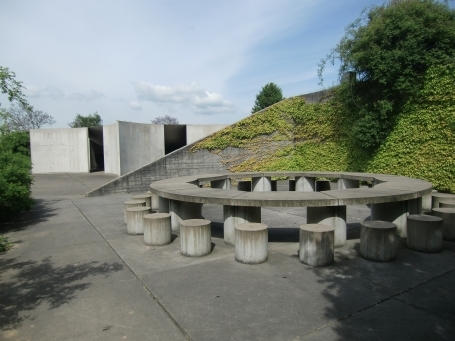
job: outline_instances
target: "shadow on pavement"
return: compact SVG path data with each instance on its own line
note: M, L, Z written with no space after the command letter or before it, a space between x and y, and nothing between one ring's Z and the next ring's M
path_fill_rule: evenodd
M15 258L9 259L0 259L0 271L2 279L0 286L0 330L10 330L18 327L31 316L26 314L46 301L50 309L55 309L77 297L77 293L90 287L92 283L83 280L91 276L103 275L107 278L112 273L123 269L123 263L100 263L94 261L82 264L69 264L62 267L55 267L50 257L46 257L39 261L19 261Z
M23 230L27 227L30 227L46 221L51 217L56 215L57 208L53 207L53 201L41 199L34 199L34 204L29 211L21 212L17 214L11 216L1 223L0 224L0 233L14 232Z

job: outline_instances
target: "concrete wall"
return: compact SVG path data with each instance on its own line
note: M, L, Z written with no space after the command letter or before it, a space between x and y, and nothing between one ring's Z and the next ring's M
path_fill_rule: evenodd
M65 172L74 173L86 173L90 172L88 128L65 128L63 129L30 129L31 159L33 165L32 170L32 174L47 173Z
M119 137L118 128L119 124L118 120L115 124L103 126L103 134L104 156L104 165L105 173L120 175L120 164L119 141Z
M187 144L191 144L216 132L220 130L229 126L230 125L186 125L187 137Z
M120 168L120 172L116 174L122 175L128 173L152 162L164 156L164 125L147 124L124 122L118 122L119 140Z

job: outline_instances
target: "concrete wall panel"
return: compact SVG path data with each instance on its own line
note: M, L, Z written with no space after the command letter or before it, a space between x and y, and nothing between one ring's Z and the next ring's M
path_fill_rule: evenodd
M103 126L103 134L104 156L104 165L105 173L120 175L120 160L119 143L119 139L118 122L111 125Z
M188 125L186 126L187 132L187 144L191 144L216 132L220 130L229 126L230 125Z
M119 176L128 173L152 162L164 156L164 125L147 124L124 122L118 122L119 132L120 169Z
M32 171L33 174L46 173L67 172L72 173L88 173L90 170L88 128L65 128L63 129L31 129L30 132Z

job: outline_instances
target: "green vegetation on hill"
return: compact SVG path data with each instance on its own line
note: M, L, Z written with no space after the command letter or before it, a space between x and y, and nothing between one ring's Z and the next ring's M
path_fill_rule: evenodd
M385 173L409 176L429 180L437 190L455 192L455 67L450 65L430 68L426 75L423 88L413 101L406 103L397 118L394 128L375 153L370 153L358 146L353 128L356 119L339 100L335 88L333 97L325 103L317 104L306 104L302 98L295 97L283 101L218 132L196 144L191 151L206 149L223 157L223 161L231 172L252 171L306 170L331 171L351 171ZM220 152L229 147L241 148L244 154L234 158Z

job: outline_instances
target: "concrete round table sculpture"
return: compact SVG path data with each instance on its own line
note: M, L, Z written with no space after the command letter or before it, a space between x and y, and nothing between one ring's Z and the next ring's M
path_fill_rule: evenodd
M307 224L320 224L332 227L334 231L334 247L346 244L346 205L370 204L372 219L387 221L396 225L397 236L406 237L407 215L422 213L422 197L431 196L432 186L428 181L399 176L362 173L338 172L262 172L251 173L210 174L180 177L156 181L150 185L151 192L158 196L161 213L170 213L172 222L172 231L177 234L181 222L190 219L200 219L203 204L223 205L224 219L224 240L226 244L235 245L236 225L250 223L261 223L261 207L307 207ZM290 183L291 191L276 191L276 186L272 185L271 177L294 178ZM231 179L243 179L252 178L251 187L242 182L243 191L231 188ZM330 190L327 181L317 181L316 178L325 178L338 179L338 189ZM360 180L371 183L371 188L360 187ZM210 182L210 187L201 186Z

